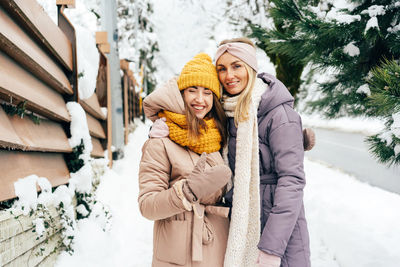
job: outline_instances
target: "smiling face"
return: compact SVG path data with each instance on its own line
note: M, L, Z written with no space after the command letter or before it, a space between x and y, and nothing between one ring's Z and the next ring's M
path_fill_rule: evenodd
M226 52L222 56L221 55L216 63L216 66L219 79L223 86L226 92L231 95L236 95L242 92L246 88L248 81L248 73L246 69L243 61L232 55Z
M183 92L183 98L188 107L198 119L202 119L209 113L213 106L213 94L211 90L200 86L191 86L193 87L186 88Z

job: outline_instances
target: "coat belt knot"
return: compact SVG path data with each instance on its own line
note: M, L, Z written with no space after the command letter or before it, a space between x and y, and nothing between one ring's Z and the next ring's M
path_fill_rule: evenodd
M193 211L194 215L193 218L192 241L192 261L203 261L203 243L206 244L210 243L214 239L213 234L212 227L210 223L203 214L206 213L211 214L227 218L229 213L229 208L225 207L216 206L210 205L205 205L198 203L193 203ZM203 231L207 231L204 234Z

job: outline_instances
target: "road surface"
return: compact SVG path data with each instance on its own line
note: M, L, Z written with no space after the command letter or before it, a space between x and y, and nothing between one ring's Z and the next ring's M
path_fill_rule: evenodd
M312 160L316 160L324 162L335 167L355 176L358 179L391 192L394 192L400 194L400 166L388 167L377 162L368 150L368 144L364 141L366 136L358 133L349 133L337 131L318 128L314 128L316 135L316 145L312 150L305 153L305 156Z

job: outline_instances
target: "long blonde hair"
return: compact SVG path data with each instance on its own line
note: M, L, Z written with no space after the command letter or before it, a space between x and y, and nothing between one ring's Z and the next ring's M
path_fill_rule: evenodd
M248 81L246 86L242 92L240 93L239 97L234 113L234 118L235 126L237 127L240 121L241 122L246 121L248 118L248 114L251 103L251 98L256 78L256 72L249 66L245 63L243 61L243 63L248 74Z
M256 71L247 64L245 62L241 61L243 63L248 74L248 81L246 86L244 90L239 94L239 98L234 112L234 118L235 126L237 127L239 123L248 120L248 114L249 108L251 104L251 97L257 75ZM239 38L227 39L220 42L219 46L229 43L239 42L240 43L245 43L255 47L254 43L249 39L245 37L241 37Z

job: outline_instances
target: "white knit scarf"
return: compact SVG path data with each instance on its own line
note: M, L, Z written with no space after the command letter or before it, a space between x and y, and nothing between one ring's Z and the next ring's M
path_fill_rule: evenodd
M260 202L259 185L260 181L259 172L259 150L258 135L257 112L262 93L266 91L266 84L260 79L256 79L252 94L252 105L250 105L248 120L238 123L236 144L235 175L233 179L234 184L232 209L230 226L227 246L224 264L225 267L255 267L258 254L258 250L257 246L260 238ZM230 97L223 95L224 102L223 106L228 117L234 117L234 112L237 102L239 96ZM224 153L225 162L227 160L227 151L225 148Z

